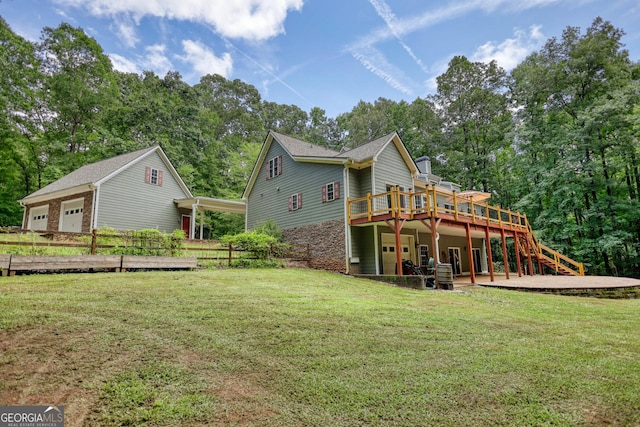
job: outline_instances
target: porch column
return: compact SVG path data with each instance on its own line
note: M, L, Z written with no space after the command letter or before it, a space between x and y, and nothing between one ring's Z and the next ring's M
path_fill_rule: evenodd
M503 260L506 278L507 279L509 279L509 266L507 248L506 243L506 239L504 229L500 229L501 236L501 240L503 256Z
M190 224L190 228L189 239L194 239L195 231L195 226L197 211L197 205L193 203L192 208L191 219Z
M485 236L487 252L488 260L488 265L490 276L490 281L494 283L494 271L492 255L492 251L490 241L489 230L489 226L485 227Z
M204 208L201 212L200 217L200 225L199 236L200 240L203 240L203 230L205 214Z
M475 271L473 258L472 241L471 242L470 226L467 222L466 225L466 231L467 245L467 249L469 264L471 283L474 284L476 283L475 276Z

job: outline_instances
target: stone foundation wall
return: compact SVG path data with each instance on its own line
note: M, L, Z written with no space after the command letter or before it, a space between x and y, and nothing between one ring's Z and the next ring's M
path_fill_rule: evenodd
M345 227L343 220L335 220L317 224L304 226L283 230L283 238L286 242L294 244L308 244L310 256L309 267L314 268L332 271L346 273Z

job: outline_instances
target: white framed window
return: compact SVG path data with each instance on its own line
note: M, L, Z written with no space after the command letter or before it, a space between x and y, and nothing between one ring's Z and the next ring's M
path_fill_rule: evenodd
M420 261L419 266L422 267L428 267L429 261L429 249L428 245L420 245L419 248L419 259Z
M322 201L323 203L332 201L336 200L340 198L340 184L337 180L336 182L331 182L323 185L322 190Z
M292 194L289 198L289 211L297 210L301 208L302 208L302 193L294 193L296 194Z
M162 186L163 176L163 171L155 168L149 167L145 167L145 183L158 186Z
M274 157L267 162L267 179L271 179L282 174L282 155Z

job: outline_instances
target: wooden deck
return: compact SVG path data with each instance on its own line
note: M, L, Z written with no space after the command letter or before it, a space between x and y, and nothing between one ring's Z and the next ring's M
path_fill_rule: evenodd
M489 205L486 201L478 203L469 198L462 197L454 191L445 191L430 184L424 191L402 191L399 187L391 188L388 192L373 195L368 193L366 197L347 199L349 225L361 226L377 223L384 223L396 233L396 246L399 246L401 228L408 222L419 222L432 233L432 247L437 247L436 236L439 225L466 229L467 246L471 247L471 231L484 231L487 241L493 235L502 239L503 259L508 258L505 240L506 234L515 241L518 274L523 272L519 261L527 262L529 271L534 271L534 259L538 266L538 270L543 271L543 264L557 273L565 275L584 276L584 265L569 258L539 242L535 235L526 215L496 206ZM397 265L402 264L401 253L397 251ZM476 283L472 267L471 269L471 282ZM469 264L474 265L471 253L469 251ZM493 277L492 262L490 258L490 273Z

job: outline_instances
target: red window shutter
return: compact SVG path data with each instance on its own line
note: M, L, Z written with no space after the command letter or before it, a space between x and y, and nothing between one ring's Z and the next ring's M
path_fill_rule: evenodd
M322 188L322 201L323 203L327 201L327 189L326 185L323 185Z
M302 208L302 193L298 193L298 208Z
M148 165L145 169L145 183L150 183L151 179L151 167L148 167Z
M159 170L158 173L158 177L157 184L158 186L162 186L163 180L163 171Z
M289 211L293 210L293 196L290 196L288 202L288 209Z
M337 181L335 182L334 183L334 199L339 199L340 197L340 183L341 182Z
M277 157L278 169L278 175L281 175L282 173L282 155L280 155Z

